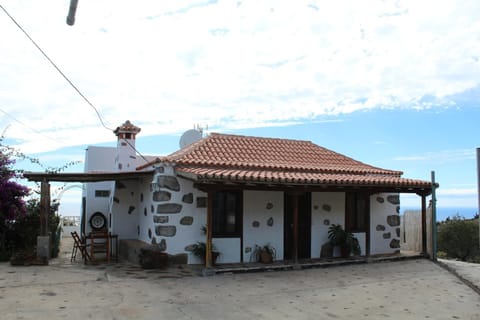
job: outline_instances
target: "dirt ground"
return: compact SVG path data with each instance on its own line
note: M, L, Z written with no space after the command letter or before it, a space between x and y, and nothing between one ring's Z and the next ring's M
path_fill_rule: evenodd
M142 270L137 267L123 263L98 266L85 266L80 263L69 263L69 250L64 249L59 259L52 260L49 266L13 267L6 263L0 264L0 319L231 319L480 319L480 296L451 273L434 263L424 259L353 265L303 270L219 275L208 277L199 276L195 270L186 267L167 270Z

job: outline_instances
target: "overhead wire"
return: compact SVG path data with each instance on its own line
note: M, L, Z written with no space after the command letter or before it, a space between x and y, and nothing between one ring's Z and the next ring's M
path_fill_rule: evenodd
M111 131L114 130L106 126L99 112L95 106L89 100L75 85L61 70L44 51L30 36L8 11L0 4L0 7L5 13L13 22L24 34L34 45L50 63L60 74L71 86L87 103L91 108L93 108L97 115L99 120L103 127Z
M0 3L0 7L5 13L12 21L24 34L32 43L42 54L58 72L70 85L84 100L95 112L102 126L106 129L110 131L115 131L107 126L106 126L101 115L98 110L95 106L78 88L65 74L45 52L33 39L26 31L7 10ZM123 139L134 151L140 155L145 162L149 162L130 142L125 139ZM31 128L29 128L42 135L41 133ZM3 109L2 112L7 113L3 111ZM20 123L20 121L16 120Z
M38 134L46 138L56 142L58 143L62 143L61 142L53 138L48 136L37 130L24 123L13 116L7 112L0 108L0 112L1 112L16 122L29 129L37 134Z

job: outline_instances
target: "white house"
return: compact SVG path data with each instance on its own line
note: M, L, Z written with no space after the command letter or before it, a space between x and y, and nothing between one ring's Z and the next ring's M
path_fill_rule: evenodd
M118 138L117 148L89 147L86 153L85 174L116 172L124 174L110 182L87 183L84 194L85 233L95 228L106 228L121 239L135 239L160 246L169 254L188 254L188 263L200 263L199 259L190 252L196 242L206 242L209 249L212 245L221 253L216 263L235 263L251 261L255 246L269 244L276 248L276 260L319 258L322 245L328 242L328 227L337 223L356 235L360 243L362 255L391 254L399 251L400 245L399 193L415 193L422 197L422 205L432 190L431 182L402 178L402 172L374 167L306 141L254 137L213 133L167 156L141 158L135 151L135 141L140 129L127 121L114 131ZM211 264L211 252L207 250L207 265Z

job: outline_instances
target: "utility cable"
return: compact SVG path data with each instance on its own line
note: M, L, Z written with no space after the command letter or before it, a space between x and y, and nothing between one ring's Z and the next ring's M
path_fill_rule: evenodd
M14 18L9 13L0 3L0 7L5 13L13 22L25 35L35 46L50 63L74 89L95 111L103 127L111 131L114 130L106 126L99 112L95 106L89 100L73 83L60 69L49 57L41 48L30 36Z
M56 142L58 143L62 143L61 142L44 134L37 130L29 126L21 121L17 119L13 116L0 108L0 112L1 112L12 119L17 122L23 126L40 135L46 138Z
M9 13L0 3L0 7L5 13L13 22L25 35L35 46L50 63L60 74L71 86L87 103L96 113L101 124L104 128L110 131L114 131L114 130L106 126L97 108L93 104L75 85L61 70L50 58L41 48L30 36L14 18ZM149 162L130 142L124 139L130 147L142 157L145 162Z

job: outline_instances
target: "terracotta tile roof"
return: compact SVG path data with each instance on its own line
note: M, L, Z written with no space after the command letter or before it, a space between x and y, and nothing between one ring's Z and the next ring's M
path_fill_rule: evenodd
M247 183L286 184L297 184L306 185L327 186L331 187L336 186L350 187L354 186L375 187L396 187L404 189L413 188L430 188L430 182L419 180L402 178L394 175L375 175L367 174L363 175L353 174L325 173L309 172L287 171L271 171L244 169L233 169L190 167L179 166L176 170L184 177L213 182L224 181Z
M205 138L163 158L157 161L174 163L179 174L197 181L259 183L298 184L340 186L358 186L416 188L430 188L430 183L425 181L401 178L402 172L375 167L361 162L322 147L308 141L256 137L220 134L214 133Z
M396 175L400 176L403 172L383 169L368 165L317 145L309 141L281 139L219 134L213 134L164 158L164 160L176 163L180 165L191 165L231 167L282 170L295 170L337 173L365 173Z

